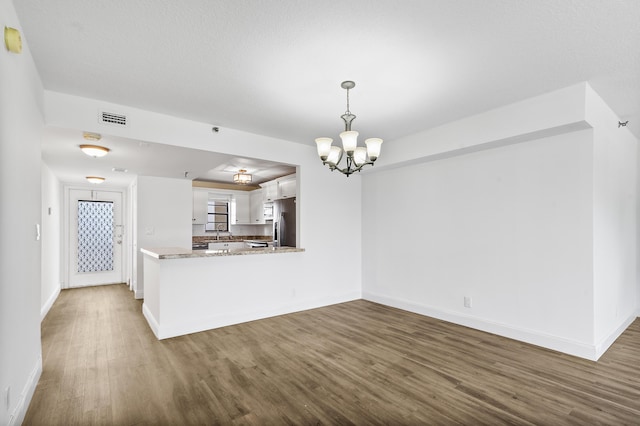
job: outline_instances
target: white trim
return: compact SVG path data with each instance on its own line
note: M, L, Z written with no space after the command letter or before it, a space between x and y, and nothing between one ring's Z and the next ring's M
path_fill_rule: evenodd
M61 289L60 285L58 285L58 286L53 293L45 303L43 307L42 305L40 316L40 321L42 322L57 299L60 293Z
M7 426L21 425L24 420L29 404L32 399L39 380L42 373L42 357L40 353L36 361L36 364L28 378L24 388L20 395L15 408L9 416Z
M620 324L614 331L604 338L599 343L595 345L596 355L596 360L600 358L609 348L616 340L635 320L637 316L631 314L625 321Z
M127 202L128 190L126 187L112 187L108 186L97 188L94 186L88 185L68 184L63 184L63 212L62 235L62 273L63 279L61 285L62 289L89 286L100 284L112 284L110 283L93 283L85 285L70 285L71 279L70 263L71 251L71 226L72 206L71 191L92 191L107 193L115 193L119 194L119 199L121 215L121 221L125 238L122 242L126 241L126 236L128 232ZM123 283L130 275L127 260L130 256L128 252L129 247L126 243L122 245L120 259L120 276L115 283Z
M134 290L134 298L138 300L144 299L144 291L139 290L135 289L137 290Z
M594 361L596 361L600 355L595 345L538 332L534 330L530 330L511 326L507 324L490 321L475 317L420 304L401 299L397 299L369 292L363 292L363 299L449 322L498 335L560 352Z
M352 292L334 297L329 297L314 301L308 301L285 306L277 309L266 309L259 311L255 311L239 313L232 315L213 315L207 318L204 318L161 326L145 304L143 302L143 313L155 335L159 340L227 326L303 311L361 299L360 292Z
M155 336L159 339L160 339L159 335L160 331L160 327L157 320L156 319L145 303L143 303L142 308L142 312Z

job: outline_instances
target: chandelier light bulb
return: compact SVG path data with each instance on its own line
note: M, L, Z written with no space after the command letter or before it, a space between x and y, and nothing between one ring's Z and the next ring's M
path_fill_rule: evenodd
M368 156L371 162L375 161L378 157L380 153L383 140L379 138L370 138L365 140L365 143Z
M326 161L329 165L335 167L340 161L342 157L343 152L341 148L336 146L332 146L329 153L328 157Z
M354 152L353 157L354 164L358 167L359 167L363 166L366 162L367 155L367 151L366 148L362 147L356 147Z
M355 150L357 146L357 138L359 134L357 131L345 131L339 134L342 141L344 151L350 156L352 155Z
M333 140L332 138L324 137L319 138L315 139L317 146L317 150L318 154L323 161L326 161L330 151Z

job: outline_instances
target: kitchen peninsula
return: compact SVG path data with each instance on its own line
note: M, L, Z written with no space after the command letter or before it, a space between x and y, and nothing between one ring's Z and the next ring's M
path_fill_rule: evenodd
M296 311L290 295L291 291L278 277L287 273L289 264L296 261L295 257L301 256L305 249L290 247L265 247L261 248L245 248L234 250L191 250L179 248L140 249L143 254L144 284L145 291L143 307L143 313L157 338L163 339L264 318Z

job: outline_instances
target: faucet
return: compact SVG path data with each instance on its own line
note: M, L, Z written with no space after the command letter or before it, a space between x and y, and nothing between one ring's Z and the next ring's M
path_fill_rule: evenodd
M216 240L219 240L219 233L222 227L223 229L224 227L224 225L222 224L218 224L216 228Z

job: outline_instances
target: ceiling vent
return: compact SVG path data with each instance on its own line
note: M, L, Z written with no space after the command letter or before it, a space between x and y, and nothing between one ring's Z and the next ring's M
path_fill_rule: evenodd
M124 114L120 114L111 112L104 111L100 111L99 122L103 124L123 126L127 126L127 118Z

